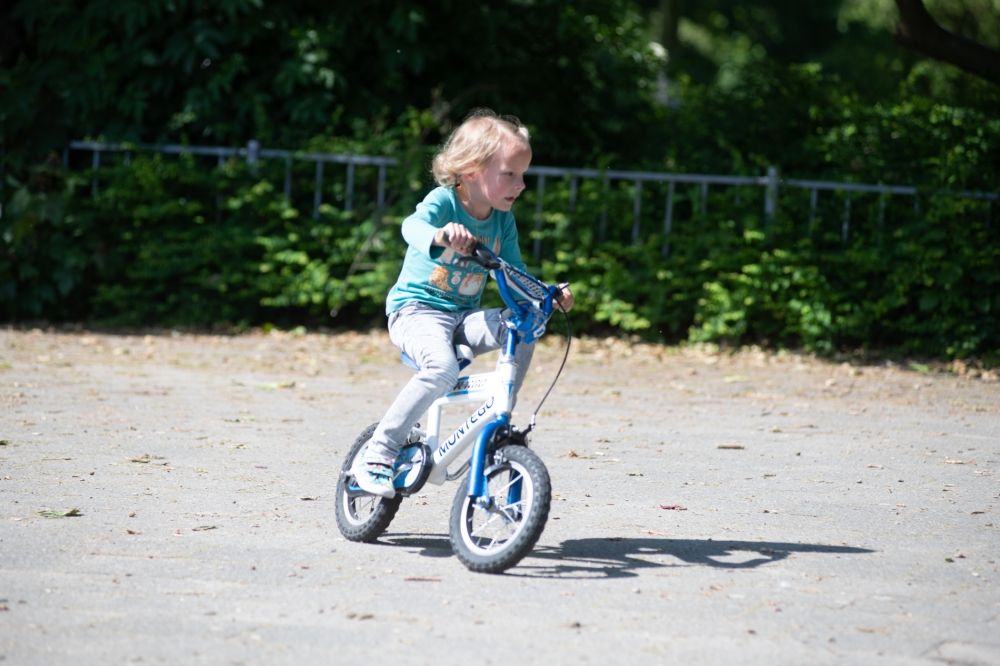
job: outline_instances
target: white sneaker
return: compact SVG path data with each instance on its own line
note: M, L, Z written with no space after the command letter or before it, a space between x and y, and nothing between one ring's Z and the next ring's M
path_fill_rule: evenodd
M388 499L395 497L395 489L393 485L393 465L378 461L366 461L360 456L351 468L351 472L354 476L357 484L361 489L368 493Z

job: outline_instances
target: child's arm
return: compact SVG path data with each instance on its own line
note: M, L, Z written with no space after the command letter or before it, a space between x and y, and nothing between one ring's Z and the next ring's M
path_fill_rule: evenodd
M409 245L435 258L442 252L439 248L449 248L464 254L470 254L475 247L476 239L465 226L452 221L457 218L452 200L441 187L430 193L402 223L402 235Z

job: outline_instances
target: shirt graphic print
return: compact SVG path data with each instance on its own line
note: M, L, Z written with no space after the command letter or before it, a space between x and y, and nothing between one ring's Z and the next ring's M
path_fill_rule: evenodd
M435 268L429 277L429 284L444 292L457 294L464 297L478 297L483 290L487 274L481 269L472 269L475 264L460 261L463 255L451 249L446 249L439 258L440 265ZM494 243L493 252L499 251L498 243ZM479 238L480 242L486 242L485 238Z

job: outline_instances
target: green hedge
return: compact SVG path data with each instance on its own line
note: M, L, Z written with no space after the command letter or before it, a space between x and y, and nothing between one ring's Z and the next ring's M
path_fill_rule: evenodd
M854 203L849 237L843 238L841 202L835 202L808 226L808 205L793 206L789 196L774 220L764 220L755 201L722 196L713 199L707 216L689 212L675 224L666 258L662 232L645 233L640 244L599 236L596 188L580 188L582 213L557 212L566 184L549 183L542 233L533 232L530 195L520 205L524 253L530 257L537 237L544 251L537 267L543 278L572 280L579 305L573 313L578 331L635 333L651 339L800 346L817 351L860 348L953 357L995 354L1000 336L1000 233L984 202L930 195L919 212L908 202L889 202L883 220L874 218L878 202ZM217 168L199 167L191 157L133 157L131 163L103 170L96 196L90 194L90 182L71 175L48 192L17 191L5 215L4 252L0 259L5 320L82 320L111 325L248 326L258 325L365 326L380 320L384 294L396 276L403 251L398 224L418 193L377 217L362 200L354 213L327 203L316 216L292 205L271 182L252 176L240 162ZM617 210L612 197L608 219L629 222L610 226L607 236L625 236L631 225L629 196L622 196Z
M740 142L738 125L717 127L713 137L702 111L730 123L715 110L774 92L775 103L790 104L799 98L815 124L795 131L799 143L780 146L779 154L811 177L921 185L917 206L911 198L822 193L813 212L807 190L784 189L776 217L764 219L759 188L712 188L705 214L696 188L676 187L674 224L668 239L662 230L663 189L643 187L644 223L638 244L632 241L633 184L605 190L600 182L581 180L571 207L569 182L547 179L541 225L534 225L538 190L530 187L517 207L525 256L542 247L534 266L544 279L572 281L579 305L572 313L578 332L636 334L652 340L766 344L827 352L862 349L953 358L976 356L994 362L1000 357L1000 226L995 203L952 196L943 191L996 189L1000 120L982 113L915 99L892 106L863 106L844 99L842 108L828 108L821 74L804 69L786 77L749 79L748 88L689 97L688 104L670 116L675 144L669 147L673 171L759 173L774 157L767 140L780 142L783 128L767 125L751 140ZM432 120L429 113L409 112L397 125L369 137L360 123L353 139L318 139L307 148L393 155L401 164L390 171L388 206L375 210L375 170L358 168L353 208L347 210L341 175L328 168L323 206L313 212L314 169L306 162L293 169L291 197L283 192L284 164L261 163L253 173L239 160L220 165L202 158L141 155L104 164L95 183L88 168L64 169L59 161L44 164L19 181L8 177L0 234L0 312L5 321L77 321L124 326L367 326L381 323L384 294L396 276L404 249L398 226L428 188L429 148L420 142ZM744 121L763 120L768 109L753 105Z

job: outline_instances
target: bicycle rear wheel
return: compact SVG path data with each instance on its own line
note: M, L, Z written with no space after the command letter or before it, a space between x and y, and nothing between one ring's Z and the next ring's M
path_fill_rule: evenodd
M485 506L468 496L468 483L459 488L454 500L450 520L450 540L456 556L471 571L486 573L500 573L515 565L534 547L544 528L551 504L551 484L548 472L540 458L532 451L521 445L508 445L499 449L486 471L487 489Z
M357 438L350 449L341 468L336 490L336 519L339 530L344 537L351 541L366 542L373 542L383 533L397 513L402 497L399 493L390 500L366 493L358 488L350 471L355 460L363 454L378 424L376 423L367 427Z

